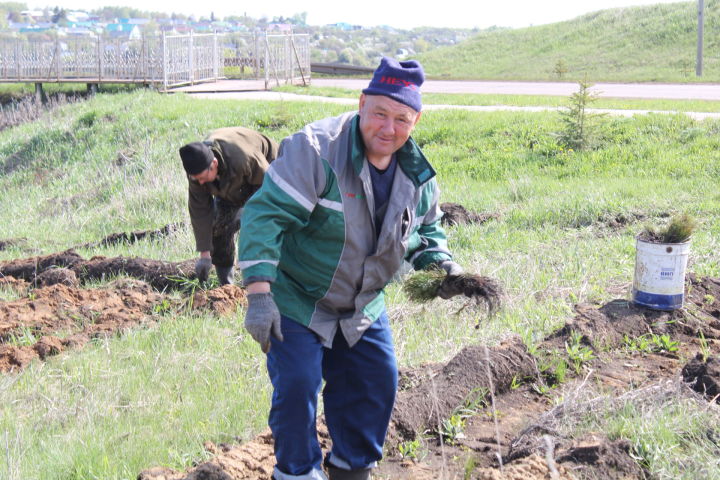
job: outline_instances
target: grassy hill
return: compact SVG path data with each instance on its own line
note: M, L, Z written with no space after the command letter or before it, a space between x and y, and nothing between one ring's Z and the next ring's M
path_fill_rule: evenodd
M586 77L591 81L657 81L661 82L720 81L720 0L705 1L705 45L704 76L698 80L695 75L697 28L697 2L686 2L639 7L611 9L590 13L568 21L519 29L484 32L454 46L439 48L418 56L431 77L439 78L457 78L523 80L557 80L561 78L554 72L559 61L565 64L567 72L562 76L562 80L578 80Z
M720 121L697 122L681 114L598 118L597 144L588 151L572 151L557 142L562 123L555 113L427 111L413 135L437 170L443 201L460 202L473 211L498 213L498 219L478 225L448 227L449 242L457 261L467 269L500 279L508 295L502 313L487 319L459 300L419 305L411 303L396 283L388 287L388 308L401 367L446 361L466 346L481 344L494 345L513 334L520 335L532 351L540 340L573 317L575 303L603 304L626 294L632 278L635 236L646 222L656 223L673 213L688 212L699 220L688 270L700 275L720 276L720 198ZM160 309L144 327L91 341L84 348L54 356L11 375L0 375L0 480L123 480L137 477L140 470L157 465L182 469L208 457L203 442L233 443L250 438L265 427L270 395L262 354L242 326L242 311L225 316L183 309L175 313ZM114 233L156 228L171 222L181 225L173 235L130 244L77 248L82 257L118 255L176 261L195 257L186 204L187 185L177 153L178 145L201 138L209 129L230 125L249 125L279 141L312 120L344 112L345 106L317 103L212 101L140 90L112 95L100 94L85 102L63 106L31 122L0 132L0 240L20 239L0 252L0 262L55 252ZM578 427L626 439L653 479L718 479L716 434L720 429L720 413L703 401L691 406L670 397L658 405L666 413L660 418L641 405L590 417ZM35 290L22 294L0 288L0 305L35 296ZM0 342L21 345L33 336L30 330ZM564 398L553 390L546 398L549 405ZM596 383L585 380L586 392ZM482 317L482 328L472 328Z

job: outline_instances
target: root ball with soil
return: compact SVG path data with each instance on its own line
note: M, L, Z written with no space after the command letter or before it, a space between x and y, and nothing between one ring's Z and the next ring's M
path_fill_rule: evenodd
M448 299L460 295L464 295L476 304L484 302L488 309L488 313L492 315L497 312L501 305L502 288L498 281L492 278L475 274L464 273L459 275L446 275L444 271L435 269L416 272L407 278L403 287L410 300L422 303L438 298Z

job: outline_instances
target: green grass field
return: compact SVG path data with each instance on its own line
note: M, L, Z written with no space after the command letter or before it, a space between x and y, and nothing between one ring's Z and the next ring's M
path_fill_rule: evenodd
M494 344L516 332L531 346L570 318L576 302L604 302L627 295L634 269L634 238L646 222L663 223L667 214L686 212L698 219L688 270L703 275L720 276L720 121L696 122L681 114L598 119L596 147L580 153L561 146L556 135L563 125L556 113L428 111L413 135L437 170L444 202L457 202L474 211L498 213L500 219L480 225L449 228L449 245L465 269L498 278L509 295L503 312L474 329L477 319L471 311L448 317L462 305L437 302L424 306L409 303L398 284L388 286L389 311L401 366L415 366L449 359L465 346L479 342ZM93 342L80 351L69 351L16 374L0 376L0 479L133 479L143 469L158 465L184 468L204 458L202 442L240 442L264 429L270 391L260 351L242 327L242 312L224 317L184 314L157 317L159 323ZM157 228L171 222L187 222L186 183L176 149L219 126L240 125L257 128L278 141L313 120L345 111L345 106L292 102L209 101L142 91L99 95L86 102L62 107L34 122L0 132L0 239L23 238L25 243L0 252L0 261L56 252L80 243L96 241L110 233ZM677 418L678 407L670 399L661 414L677 420L673 437L631 404L619 418L597 416L592 426L629 437L656 478L718 478L718 473L703 476L712 460L688 447L687 439L720 426L715 410L682 405L692 422ZM177 235L154 241L78 252L83 255L125 255L177 261L195 256L188 223ZM617 229L608 224L619 215L640 219ZM0 301L14 296L0 291Z
M590 81L715 82L720 78L720 63L716 54L720 29L720 11L717 0L706 0L705 5L705 42L704 73L702 78L695 77L695 63L697 31L697 2L692 1L636 7L608 9L590 13L568 21L519 29L486 31L456 45L434 49L418 56L430 77L456 79L559 80L579 81L586 78ZM559 64L566 71L561 75L557 74Z

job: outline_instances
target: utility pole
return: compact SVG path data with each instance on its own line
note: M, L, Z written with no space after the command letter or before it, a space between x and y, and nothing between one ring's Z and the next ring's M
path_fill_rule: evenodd
M697 40L697 47L696 70L696 76L701 78L703 69L703 38L704 16L704 0L698 0L698 17Z

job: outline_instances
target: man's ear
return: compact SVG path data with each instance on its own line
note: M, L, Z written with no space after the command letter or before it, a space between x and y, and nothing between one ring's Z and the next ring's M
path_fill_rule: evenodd
M420 119L422 115L422 112L418 112L413 125L413 129L416 126Z

